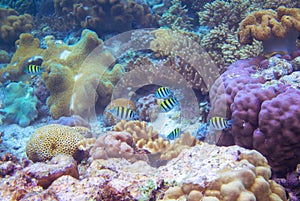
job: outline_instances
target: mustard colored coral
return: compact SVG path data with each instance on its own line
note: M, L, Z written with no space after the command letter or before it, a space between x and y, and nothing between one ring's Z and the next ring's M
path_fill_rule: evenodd
M32 23L32 16L28 14L20 15L19 16L18 12L13 9L10 9L0 8L0 30L1 28L0 37L0 42L8 43L12 43L16 41L21 33L28 32L32 29L33 24Z
M28 158L34 162L38 162L50 160L50 159L59 154L65 154L73 156L78 149L77 144L79 141L84 139L84 137L72 127L64 126L56 124L44 126L36 130L34 134L31 137L27 144L26 149L26 154Z
M282 6L277 9L277 12L273 10L266 10L258 11L254 12L249 15L240 23L239 32L238 34L240 42L244 44L252 42L254 38L258 40L266 40L274 36L275 37L282 38L286 36L288 32L293 30L300 31L300 8L287 8Z
M110 71L108 68L115 60L112 54L106 52L102 52L102 48L103 41L99 39L96 33L89 30L83 30L80 41L72 45L67 45L63 43L56 43L56 39L52 36L46 36L45 41L46 49L40 48L40 41L29 33L21 34L20 38L16 43L18 48L12 59L10 64L5 68L0 68L0 81L4 82L9 79L13 81L19 80L22 75L27 76L24 70L30 59L37 57L41 57L41 63L40 65L43 70L43 77L47 88L50 92L50 96L47 100L48 107L53 118L57 119L62 116L69 116L72 114L80 115L87 120L94 116L95 106L96 100L103 106L107 105L110 100L114 85L118 82L119 78L124 74L124 68L120 65L115 65Z

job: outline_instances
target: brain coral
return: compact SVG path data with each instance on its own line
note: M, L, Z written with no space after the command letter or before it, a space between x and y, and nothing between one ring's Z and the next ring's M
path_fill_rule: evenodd
M299 118L300 120L300 91L297 83L294 84L289 82L285 83L282 78L284 78L293 71L290 63L284 59L276 57L272 57L266 61L261 56L253 59L239 61L230 66L226 72L217 80L211 91L211 104L212 102L211 116L226 114L227 118L235 119L231 129L223 132L225 138L219 141L220 144L236 144L251 149L256 149L265 155L268 159L273 171L279 174L285 173L288 169L293 169L300 159L299 148L298 144L300 141L299 135L300 129ZM267 62L265 68L261 65Z
M65 154L74 156L77 149L77 142L85 138L75 129L77 127L72 127L64 126L56 124L51 125L44 126L36 130L34 134L31 137L27 144L26 149L26 154L28 158L34 162L39 162L49 160L55 156L59 154Z

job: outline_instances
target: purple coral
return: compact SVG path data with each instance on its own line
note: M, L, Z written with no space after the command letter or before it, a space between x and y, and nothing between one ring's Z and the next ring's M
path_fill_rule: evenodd
M300 162L300 149L298 145L300 141L300 91L298 86L281 82L280 78L288 76L293 70L289 61L282 58L272 57L267 60L262 57L257 57L249 60L241 60L228 67L228 70L217 80L215 85L211 90L211 99L212 107L210 116L215 115L220 115L220 111L226 111L226 117L234 120L234 124L230 130L222 133L228 137L221 137L218 144L225 145L236 144L248 148L257 150L264 154L268 159L273 171L278 174L285 173L289 170L294 168L296 164Z

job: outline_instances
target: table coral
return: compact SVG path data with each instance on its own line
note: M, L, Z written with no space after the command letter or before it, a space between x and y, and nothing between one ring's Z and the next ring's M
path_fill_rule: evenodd
M18 38L21 33L28 32L32 29L32 16L28 14L20 15L14 9L10 9L0 8L0 25L1 29L0 42L3 43L13 43Z
M37 103L37 99L35 95L34 96L33 88L21 82L13 82L9 84L3 89L1 89L4 93L4 97L3 104L4 102L4 107L0 109L0 112L3 116L4 117L0 120L6 123L16 123L23 127L28 126L37 116L38 115L36 107Z
M77 143L84 138L78 131L76 131L75 127L71 127L55 124L49 124L51 125L44 126L36 130L27 143L26 148L26 154L28 158L34 162L37 162L49 160L55 156L59 154L65 154L75 156L76 151L78 150Z
M278 50L279 51L286 51L291 52L296 49L296 40L298 36L297 32L300 32L300 27L299 23L300 19L300 8L288 8L281 6L276 11L272 10L267 10L257 11L252 13L245 18L240 24L239 30L238 34L240 42L244 44L251 43L254 38L261 41L264 41L266 50L264 51L269 52Z
M221 139L219 143L228 145L233 143L248 148L257 150L263 153L268 159L274 173L279 175L283 174L297 164L300 158L299 151L296 145L299 140L297 136L300 131L299 122L300 111L298 106L300 98L300 94L297 81L293 82L292 77L293 68L290 62L280 57L275 56L266 60L264 57L260 57L247 60L242 60L237 62L230 66L226 72L217 81L211 91L211 116L222 115L230 119L235 119L231 129L223 132L227 139ZM262 64L267 63L267 65Z

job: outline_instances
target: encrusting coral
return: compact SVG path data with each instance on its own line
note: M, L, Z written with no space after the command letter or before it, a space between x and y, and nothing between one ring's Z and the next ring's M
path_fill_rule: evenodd
M10 9L0 8L0 31L1 29L0 42L3 43L12 43L16 41L21 33L28 32L32 29L32 16L28 14L20 15L14 9Z
M34 162L37 162L49 160L55 156L61 154L65 154L69 155L74 156L77 150L78 150L77 143L84 139L83 135L78 131L76 129L84 131L84 132L88 130L87 128L83 127L82 128L78 127L71 127L55 124L49 124L51 125L44 126L36 130L27 143L26 148L26 154L28 158Z

